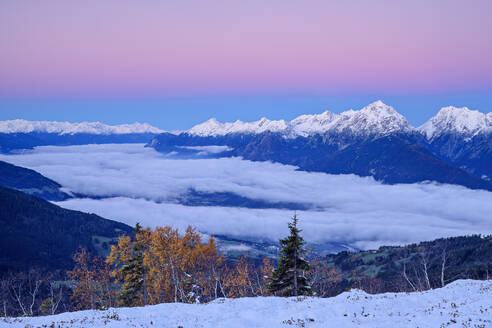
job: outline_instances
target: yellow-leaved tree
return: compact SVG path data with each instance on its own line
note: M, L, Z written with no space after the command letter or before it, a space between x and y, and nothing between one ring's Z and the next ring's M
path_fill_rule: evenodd
M201 242L201 235L192 227L187 228L184 235L180 235L178 230L170 227L158 227L153 230L137 227L134 241L128 236L121 236L116 246L112 246L107 262L113 267L112 275L122 286L120 294L120 305L130 306L168 302L179 302L192 303L210 300L224 295L222 278L223 257L218 254L214 238L210 237L207 243Z

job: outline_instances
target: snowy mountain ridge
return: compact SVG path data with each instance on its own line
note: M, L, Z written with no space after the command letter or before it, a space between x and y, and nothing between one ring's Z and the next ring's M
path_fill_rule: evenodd
M302 136L306 136L319 133L336 132L347 132L358 135L370 135L372 134L383 135L399 131L405 132L414 130L407 120L392 107L385 104L381 101L377 101L357 111L350 110L337 114L327 111L320 114L306 115L302 115L289 122L282 120L269 120L265 118L254 122L245 122L238 120L232 123L220 123L215 119L211 119L203 123L197 125L186 131L187 134L197 136L223 136L229 134L239 133L248 134L260 134L266 132L281 133L288 137Z
M430 328L451 326L462 327L489 327L492 323L492 281L458 280L444 287L423 292L401 293L369 294L359 290L352 290L331 298L297 297L284 298L276 297L253 297L233 299L218 299L210 303L204 304L167 303L151 306L128 308L113 308L102 311L92 310L62 313L57 315L34 317L5 318L0 321L0 327L65 327L69 328L88 327L215 327L266 327L270 328L281 327L362 327L399 328L412 327Z
M212 118L203 123L196 125L187 131L188 134L198 136L220 136L237 133L254 134L258 134L266 132L277 132L284 133L289 130L290 126L286 121L282 120L274 121L276 120L268 120L267 118L263 118L258 121L252 122L245 122L238 120L232 123L220 123L214 118Z
M458 108L453 106L449 106L443 108L433 117L428 121L418 128L429 139L434 138L444 133L456 133L465 135L471 137L481 133L492 133L492 112L487 114L464 107Z
M62 135L87 134L99 135L152 134L159 134L165 132L176 134L185 133L192 136L206 137L213 136L225 136L231 134L258 134L269 132L282 134L286 137L308 136L316 134L335 133L347 133L357 136L377 135L381 136L399 132L421 132L428 140L445 133L459 133L470 137L483 133L492 133L492 112L487 114L465 107L459 108L451 106L442 108L436 115L418 128L413 127L407 120L392 107L379 100L359 110L348 110L338 114L328 111L318 114L311 114L302 115L288 122L284 120L270 120L264 117L257 121L251 122L238 121L221 123L212 118L185 131L164 131L147 123L139 123L116 125L108 125L98 122L80 122L76 123L52 121L30 121L21 119L0 121L0 133L50 133Z
M381 136L399 132L419 132L423 134L429 139L438 134L450 132L475 135L481 133L488 133L492 131L492 113L486 114L466 108L446 107L440 110L437 115L418 128L413 127L407 120L392 107L379 100L359 110L350 110L337 114L327 111L320 114L302 115L289 122L282 120L269 120L263 117L260 121L249 122L237 121L230 123L222 123L213 118L203 123L197 125L184 132L189 135L203 137L216 136L224 136L230 134L260 134L266 132L280 133L287 137L307 136L316 134L335 133L347 133L358 136L376 135Z
M52 121L29 121L21 119L0 121L0 133L30 133L34 132L43 133L52 133L62 135L87 134L103 135L120 134L144 134L148 133L155 134L163 133L164 131L148 124L149 123L139 123L116 125L108 125L98 122L82 122L76 123Z

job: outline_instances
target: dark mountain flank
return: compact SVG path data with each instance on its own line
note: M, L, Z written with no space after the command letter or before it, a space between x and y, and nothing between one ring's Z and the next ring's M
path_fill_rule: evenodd
M0 187L0 234L0 272L5 272L9 270L25 270L31 267L39 267L51 270L73 268L72 256L79 247L84 247L93 253L107 254L109 250L109 244L122 234L131 234L133 229L125 224L105 219L95 215L61 208L42 199L8 188Z
M2 186L22 191L28 194L52 201L61 201L71 197L67 194L60 190L61 185L33 170L17 166L6 162L0 161L0 186Z
M162 134L156 137L148 145L163 153L175 153L179 156L190 156L190 150L182 147L215 145L228 146L231 150L207 156L221 157L239 156L247 160L258 161L270 161L297 166L302 170L328 173L333 174L355 174L361 176L372 176L377 180L388 184L421 182L426 181L462 185L472 189L492 190L492 182L479 176L436 153L423 137L415 133L395 133L381 136L375 135L368 137L355 137L348 135L318 134L306 137L285 138L281 133L264 132L259 134L238 135L240 134L211 137L192 136L186 133L178 135Z

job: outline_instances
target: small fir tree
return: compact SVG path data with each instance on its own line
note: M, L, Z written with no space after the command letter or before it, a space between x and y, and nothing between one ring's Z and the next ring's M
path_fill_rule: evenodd
M273 271L268 288L271 293L280 296L288 296L311 295L311 288L304 273L310 269L309 264L302 256L307 252L304 248L305 243L303 239L300 235L301 230L297 229L297 224L298 220L295 214L288 226L290 230L290 236L280 240L281 249L281 253L277 268Z

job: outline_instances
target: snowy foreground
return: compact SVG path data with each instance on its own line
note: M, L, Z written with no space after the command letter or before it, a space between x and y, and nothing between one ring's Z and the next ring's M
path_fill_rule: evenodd
M83 311L43 317L29 318L11 318L0 321L0 327L179 327L308 327L421 327L492 327L492 281L460 280L440 289L419 293L393 293L370 295L358 290L347 292L332 298L288 298L266 297L235 299L220 299L208 304L181 304L171 303L141 308L122 308L103 311Z

